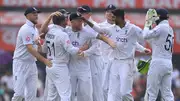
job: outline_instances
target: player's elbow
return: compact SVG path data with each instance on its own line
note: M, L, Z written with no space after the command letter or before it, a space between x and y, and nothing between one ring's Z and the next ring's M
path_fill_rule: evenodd
M27 47L27 51L31 53L33 51L33 47L32 44L27 44L26 47Z

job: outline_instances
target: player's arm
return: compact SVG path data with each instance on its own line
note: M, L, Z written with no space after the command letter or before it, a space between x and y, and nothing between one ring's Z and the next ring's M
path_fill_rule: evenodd
M102 34L98 34L96 38L103 41L109 45L113 48L117 47L116 46L116 43L114 41L107 37Z
M84 18L81 18L85 21L84 22L88 24L92 29L101 34L106 34L111 35L111 33L110 33L108 28L101 28L101 27L97 25L92 23L92 22L89 21Z
M143 37L146 41L147 40L161 36L160 35L160 28L157 26L151 30L150 29L145 27L143 31Z
M63 37L60 37L60 41L62 44L65 50L69 53L73 55L78 54L80 50L79 48L75 47L72 45L68 35L66 34L64 34Z
M88 47L90 48L84 51L84 56L87 57L85 56L90 56L94 54L95 52L96 54L96 52L100 45L99 46L100 42L99 44L98 40L94 39L90 39L92 40L89 40L89 45L91 43L92 44L91 47Z
M136 43L136 49L135 47L136 51L137 51L148 54L151 53L151 50L147 48L144 47L137 42Z
M26 46L29 53L30 53L39 60L44 63L45 63L45 65L49 66L47 67L52 67L52 64L49 60L45 58L41 55L39 55L41 54L37 52L36 49L34 49L32 44L27 44Z
M41 32L40 36L41 38L45 38L45 36L48 31L48 25L50 24L51 20L53 17L54 16L60 16L62 14L59 12L54 12L50 15L49 15L45 22L43 23L40 29L40 34Z
M47 59L45 58L41 55L39 55L41 54L37 52L37 51L33 46L33 37L30 31L26 30L26 32L21 35L22 37L23 43L27 48L28 52L38 59L39 60L44 63L49 67L52 67L52 63Z

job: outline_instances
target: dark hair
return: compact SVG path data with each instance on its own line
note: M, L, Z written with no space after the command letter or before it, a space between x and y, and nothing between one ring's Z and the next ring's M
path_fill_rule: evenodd
M63 22L65 21L66 17L64 15L58 16L54 15L52 19L52 20L54 24L59 25Z
M112 12L114 16L122 18L124 20L125 19L124 15L125 17L125 11L122 9L116 9L112 11Z

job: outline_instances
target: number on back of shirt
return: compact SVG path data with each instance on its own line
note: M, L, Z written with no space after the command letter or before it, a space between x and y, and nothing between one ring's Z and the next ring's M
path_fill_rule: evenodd
M173 51L174 37L170 34L169 33L166 39L166 44L164 46L165 50L168 51L172 52Z
M52 56L52 53L55 57L55 47L54 42L51 43L50 41L46 41L47 46L49 54L49 56Z

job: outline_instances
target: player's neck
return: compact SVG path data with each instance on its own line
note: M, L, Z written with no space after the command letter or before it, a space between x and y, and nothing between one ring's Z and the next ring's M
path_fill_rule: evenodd
M108 20L106 21L110 24L114 24L114 21Z
M123 22L118 24L119 27L122 28L125 26L126 22L124 20Z

